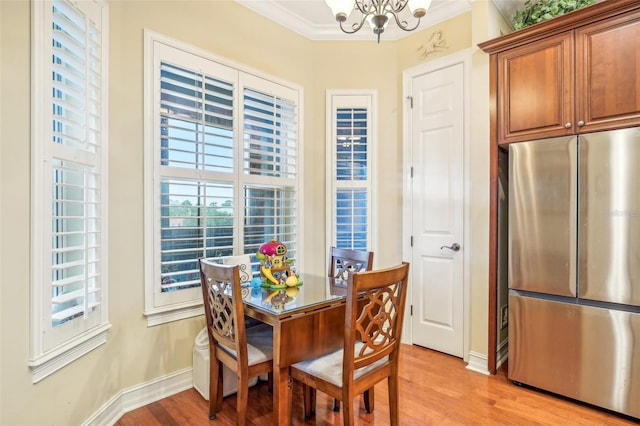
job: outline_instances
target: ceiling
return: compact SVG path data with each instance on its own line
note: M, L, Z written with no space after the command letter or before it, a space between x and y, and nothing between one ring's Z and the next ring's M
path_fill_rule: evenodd
M342 32L325 0L235 0L240 4L312 40L374 40L375 36L372 31L368 31L364 28L355 34L349 35ZM433 0L431 6L419 26L426 28L470 10L472 1L492 1L509 22L517 8L523 4L526 0ZM385 40L397 40L409 34L408 32L400 30L392 21L380 39ZM413 18L407 13L407 20L413 23Z

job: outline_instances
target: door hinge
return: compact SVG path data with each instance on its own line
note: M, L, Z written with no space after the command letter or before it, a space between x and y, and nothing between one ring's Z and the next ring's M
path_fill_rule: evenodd
M410 247L413 247L413 236L411 236L410 239Z
M410 316L413 316L413 305L410 305Z
M407 96L406 99L410 101L410 108L413 109L413 97L411 96Z
M413 166L411 166L410 169L410 178L413 178Z

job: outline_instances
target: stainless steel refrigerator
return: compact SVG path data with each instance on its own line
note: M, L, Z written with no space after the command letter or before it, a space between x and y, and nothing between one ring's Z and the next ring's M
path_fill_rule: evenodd
M509 291L509 348L508 373L511 380L549 391L640 419L640 128L628 129L510 144L509 149L509 235L508 239Z

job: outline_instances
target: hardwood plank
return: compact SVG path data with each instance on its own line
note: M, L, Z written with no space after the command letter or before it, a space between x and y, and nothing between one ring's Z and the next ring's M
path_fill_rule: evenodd
M403 426L442 425L503 425L507 426L554 425L602 425L621 426L638 424L636 420L541 391L515 385L507 379L506 366L502 366L495 375L487 376L467 370L461 359L415 346L403 345L400 363L400 421ZM126 413L115 426L218 425L235 425L236 395L225 398L223 408L214 421L208 420L208 404L194 388ZM317 407L315 419L305 422L303 418L302 394L300 386L294 386L293 391L292 425L310 425L321 426L342 424L342 412L332 412L333 400L322 393L317 393ZM250 390L247 418L250 424L258 426L272 426L272 397L268 391L266 382L260 382ZM389 412L386 382L376 386L375 397L375 413L366 414L361 396L354 403L357 425L388 425Z

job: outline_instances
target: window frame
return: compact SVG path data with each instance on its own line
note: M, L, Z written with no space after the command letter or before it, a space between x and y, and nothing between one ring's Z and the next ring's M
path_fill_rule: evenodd
M53 127L50 123L56 120L52 112L53 66L51 59L54 55L52 46L53 0L32 3L32 97L31 126L32 134L31 177L32 216L31 223L31 297L30 358L28 364L32 374L32 381L36 383L106 342L108 330L111 326L108 317L108 94L109 11L107 2L100 0L80 3L65 1L66 5L95 22L101 35L100 54L100 75L99 124L95 127L100 133L96 151L92 153L66 145L53 146ZM99 243L93 248L85 241L83 253L87 270L93 258L90 252L97 252L99 284L96 288L100 296L98 308L55 327L52 324L54 298L52 294L52 261L54 250L51 245L53 233L51 224L54 217L52 192L58 182L52 180L55 158L65 162L93 164L98 176L97 199L100 206L96 210L99 224L95 230L99 235ZM88 234L90 215L84 217L83 227ZM87 287L95 288L84 281L83 287L87 299ZM86 112L84 119L89 121L90 112ZM85 102L90 96L83 91ZM85 277L92 274L85 269ZM89 57L87 46L84 52ZM87 185L82 190L91 190ZM92 202L83 198L84 203ZM88 68L86 60L83 65Z
M225 79L200 70L214 68L233 81L233 116L234 188L234 205L236 213L244 208L243 190L248 186L261 185L284 186L285 178L251 175L245 175L243 165L244 157L243 142L244 89L257 90L270 95L294 98L297 117L296 173L294 178L288 180L295 189L296 203L295 225L297 229L296 248L302 247L303 216L302 212L303 200L301 185L303 181L302 165L303 151L303 92L301 87L217 56L207 51L146 29L144 33L145 110L144 137L145 149L144 161L145 261L145 302L144 311L148 326L152 326L203 314L202 292L199 286L180 290L171 295L161 294L160 288L161 276L160 245L161 241L159 199L159 182L164 176L161 171L159 139L160 119L159 108L160 104L159 71L160 63L165 62L174 54L184 62L171 62L176 66L205 74L215 78ZM244 245L244 214L234 213L233 255L245 254L239 251ZM197 179L201 182L214 182L206 178L217 173L202 171ZM191 180L198 170L185 169L184 176ZM203 63L202 68L190 68L189 63ZM223 179L215 182L229 182Z
M326 193L327 247L337 246L336 192L338 188L359 187L366 187L367 191L368 206L367 229L368 236L367 243L367 250L375 252L377 245L377 221L375 212L378 208L375 188L377 187L377 136L378 132L377 123L377 90L327 90L326 95L326 141L327 151L326 162L327 184ZM344 181L341 185L337 179L336 151L337 125L337 112L338 108L367 108L367 177L365 185L351 184L349 182L359 182L355 180Z

